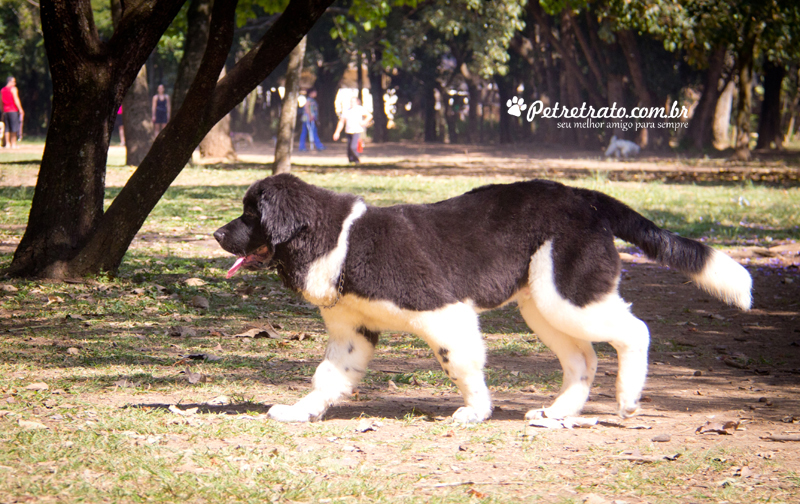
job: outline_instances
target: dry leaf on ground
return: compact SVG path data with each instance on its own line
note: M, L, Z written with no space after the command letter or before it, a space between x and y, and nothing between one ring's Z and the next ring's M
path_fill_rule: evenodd
M728 420L714 422L710 421L697 428L695 432L701 434L705 434L714 433L722 435L730 435L735 432L740 424L740 421Z

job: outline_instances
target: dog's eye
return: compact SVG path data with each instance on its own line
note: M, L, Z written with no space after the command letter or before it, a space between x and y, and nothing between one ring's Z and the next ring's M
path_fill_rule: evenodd
M259 215L255 212L251 210L245 210L243 216L248 219L259 219Z

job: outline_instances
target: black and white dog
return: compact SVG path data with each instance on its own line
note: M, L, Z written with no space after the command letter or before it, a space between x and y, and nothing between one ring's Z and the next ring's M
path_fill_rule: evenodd
M243 215L214 232L222 248L239 257L227 277L241 268L275 267L285 284L319 307L330 336L324 359L313 376L313 391L294 405L275 405L268 411L271 418L283 421L311 421L320 419L331 405L351 392L363 377L381 331L390 330L414 333L428 342L441 366L463 395L466 404L452 415L457 422L481 422L492 415L492 403L484 379L485 350L476 313L516 301L526 323L557 356L564 370L561 393L550 407L528 411L526 418L561 418L578 414L586 402L598 363L592 342L609 342L618 351L619 369L616 385L619 414L626 418L636 412L646 376L649 333L645 323L633 316L618 292L621 263L613 242L615 236L639 246L648 256L688 275L697 285L725 301L747 311L751 304L751 277L745 269L722 252L664 230L615 199L601 193L540 180L486 186L435 204L370 207L355 195L335 193L306 183L293 175L276 175L254 183L245 194Z

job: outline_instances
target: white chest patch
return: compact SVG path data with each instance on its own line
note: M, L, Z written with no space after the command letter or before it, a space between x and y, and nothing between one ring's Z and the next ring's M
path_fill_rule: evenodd
M366 204L362 201L356 201L350 213L343 223L335 248L325 255L314 261L309 268L303 291L304 298L315 305L329 305L336 301L339 276L347 254L349 234L353 223L366 212Z

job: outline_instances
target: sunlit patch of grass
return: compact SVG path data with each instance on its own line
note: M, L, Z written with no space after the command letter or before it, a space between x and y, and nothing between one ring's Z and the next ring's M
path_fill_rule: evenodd
M797 238L798 233L798 209L795 203L800 197L800 188L775 188L747 182L740 185L712 185L617 182L600 182L583 180L570 183L576 185L602 191L621 200L659 225L685 236L729 246L749 244L766 244L775 239Z

